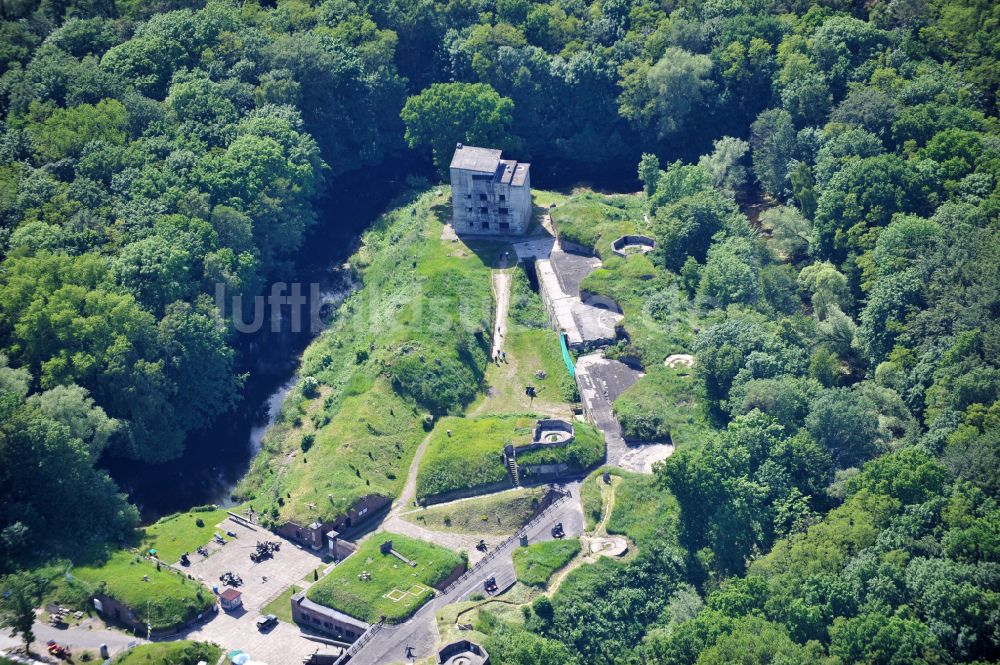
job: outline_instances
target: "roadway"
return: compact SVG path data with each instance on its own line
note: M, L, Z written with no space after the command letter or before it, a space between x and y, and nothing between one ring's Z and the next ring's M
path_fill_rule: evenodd
M410 656L414 659L427 657L434 652L438 638L436 619L437 612L446 605L463 601L473 594L483 592L483 580L494 575L501 590L506 586L505 582L514 580L512 553L520 544L516 538L502 547L493 557L472 574L445 594L439 594L424 606L407 622L396 626L387 625L351 659L352 665L384 665L388 663L407 661L407 647L411 647ZM571 497L557 505L537 522L527 529L529 543L552 539L551 530L556 523L562 522L567 538L577 537L584 532L584 521L579 496L579 481L559 486L571 492Z

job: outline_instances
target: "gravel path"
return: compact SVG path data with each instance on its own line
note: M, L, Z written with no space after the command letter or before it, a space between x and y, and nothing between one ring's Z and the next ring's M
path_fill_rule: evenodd
M496 357L503 347L507 332L507 322L512 280L511 270L507 269L507 261L505 256L501 261L500 268L491 271L492 290L495 302L495 315L494 320L496 327L493 332L493 346L491 354L491 359Z

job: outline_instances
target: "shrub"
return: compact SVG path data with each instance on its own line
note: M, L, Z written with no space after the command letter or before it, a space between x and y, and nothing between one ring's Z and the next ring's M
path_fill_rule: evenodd
M302 435L300 442L300 446L303 452L307 452L311 448L315 441L315 435L312 433L306 433Z

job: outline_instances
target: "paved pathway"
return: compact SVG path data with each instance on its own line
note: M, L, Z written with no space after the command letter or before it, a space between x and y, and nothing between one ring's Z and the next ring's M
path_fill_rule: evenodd
M504 546L492 559L446 594L441 594L425 605L406 623L396 626L386 626L351 659L352 665L383 665L390 663L406 661L406 646L411 647L414 659L427 657L433 653L439 637L435 620L437 612L446 605L464 600L474 593L482 592L482 584L487 577L495 576L499 582L512 576L512 553L520 543L515 539ZM529 542L537 542L551 539L551 528L558 522L562 522L567 537L575 537L583 533L584 520L579 497L579 481L562 486L571 492L571 498L559 504L538 522L527 529Z
M305 589L311 580L310 573L323 563L319 553L297 547L291 541L259 528L253 530L228 518L220 527L238 534L237 538L230 538L206 559L193 554L191 565L181 570L208 584L218 584L218 578L225 571L232 571L240 575L244 582L241 588L243 608L235 612L219 611L216 616L169 639L191 639L216 642L227 650L242 649L256 660L273 665L300 663L302 658L314 652L319 645L305 637L297 625L281 621L273 628L263 632L257 630L255 622L269 603L294 584ZM271 558L255 563L248 558L258 540L281 541L281 549Z

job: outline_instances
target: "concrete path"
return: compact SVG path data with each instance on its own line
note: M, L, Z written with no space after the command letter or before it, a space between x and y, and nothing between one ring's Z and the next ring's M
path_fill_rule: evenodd
M268 604L293 585L304 588L310 585L312 571L323 564L322 557L308 548L300 548L290 541L267 531L250 529L228 518L220 527L238 534L206 559L194 554L190 567L180 569L207 584L218 584L219 576L226 571L233 571L242 577L242 609L232 612L219 611L215 616L169 639L188 639L217 642L226 650L241 649L250 654L254 660L274 665L297 663L317 649L317 643L305 637L297 625L281 621L269 630L259 632L255 622ZM281 541L281 549L271 558L255 563L248 558L257 540Z
M629 448L622 435L620 426L613 413L613 402L626 389L637 381L643 374L617 361L604 358L600 351L579 357L576 364L576 376L580 393L586 412L591 420L604 434L606 445L607 462L612 465L620 466Z
M464 600L474 593L482 593L483 582L487 577L495 576L499 582L510 577L513 569L512 553L518 546L516 539L502 548L491 560L446 594L441 594L422 607L410 620L401 625L385 627L351 659L352 665L385 665L389 663L406 662L406 648L411 646L414 659L425 658L433 653L439 637L435 618L438 611L446 605ZM579 481L562 486L571 492L571 498L561 503L541 520L526 530L530 543L551 539L551 528L558 522L562 522L567 537L572 538L583 533L584 520L579 497Z

